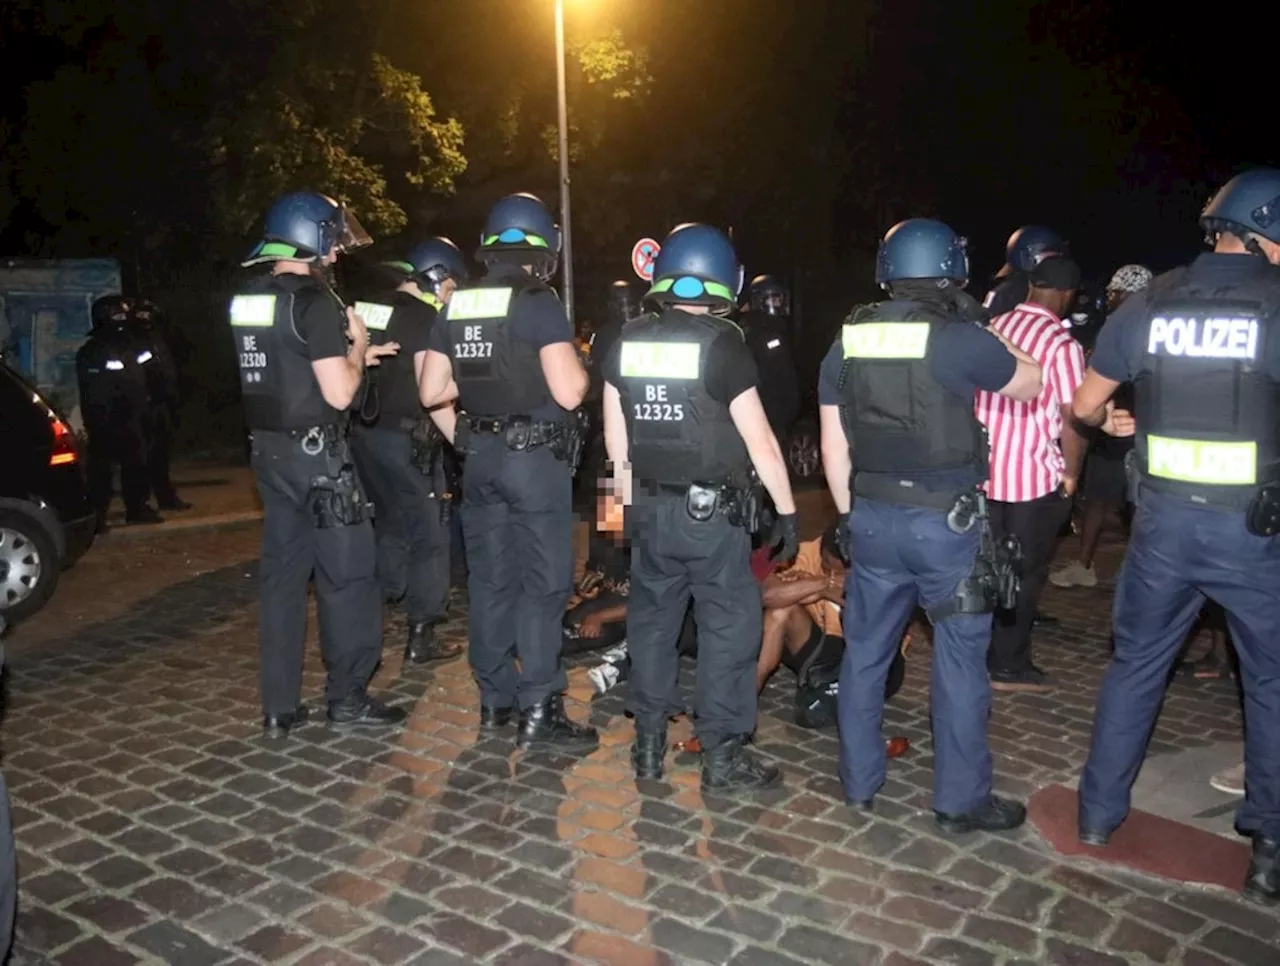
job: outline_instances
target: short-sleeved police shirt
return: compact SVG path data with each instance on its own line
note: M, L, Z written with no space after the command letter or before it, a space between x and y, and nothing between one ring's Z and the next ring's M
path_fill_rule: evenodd
M945 389L964 399L972 400L977 389L997 392L1011 381L1016 371L1017 361L993 334L975 323L956 322L939 328L932 334L929 354L931 373ZM839 334L821 364L819 380L819 405L841 406L839 380L844 364L842 338ZM971 485L986 471L986 466L971 469L939 471L916 475L916 479L928 490L948 490Z
M704 375L704 389L713 400L728 406L744 392L758 386L758 373L754 358L739 329L732 325L713 340L709 350ZM625 340L628 326L624 326L622 334L603 361L604 380L616 387L621 385L620 369L621 345Z
M295 296L294 309L294 327L298 335L306 345L308 357L313 361L346 356L349 349L349 342L346 335L347 320L337 301L330 294L317 287L300 290Z
M1130 297L1112 314L1099 334L1089 366L1106 379L1118 382L1131 382L1140 372L1148 349L1150 301L1153 292L1157 293L1169 276L1163 276L1153 282L1147 293ZM1201 287L1238 287L1245 290L1251 284L1262 285L1280 271L1258 256L1242 254L1203 253L1187 268L1185 280ZM1280 380L1280 336L1264 339L1265 356L1260 367L1274 380ZM1272 326L1280 325L1280 320L1273 320Z
M518 311L513 311L508 321L512 339L530 345L537 352L549 345L573 342L574 332L563 304L554 292L548 289L523 293L513 307L518 306ZM528 278L521 267L494 263L485 275L486 284L499 285L504 281ZM446 311L437 324L432 326L428 348L449 356L449 330ZM552 400L527 415L536 420L561 420L565 411Z

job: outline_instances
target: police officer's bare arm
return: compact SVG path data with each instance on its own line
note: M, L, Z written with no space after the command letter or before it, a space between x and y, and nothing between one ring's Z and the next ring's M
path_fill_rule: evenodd
M347 332L351 343L346 356L314 360L312 368L325 401L334 408L341 411L349 408L359 389L366 364L377 365L379 357L397 352L399 346L393 343L379 347L370 347L364 320L348 307L347 312Z
M589 376L573 343L561 342L543 346L539 351L539 357L548 387L555 402L565 410L572 410L581 405L589 386Z
M452 364L448 356L434 349L428 349L419 384L420 401L424 407L430 409L442 403L451 402L458 397L458 388L453 377Z
M452 403L444 403L431 408L428 412L429 417L448 441L452 444L455 438L457 419L457 411Z
M835 405L820 405L820 426L821 444L824 472L830 493L839 514L850 513L851 504L850 481L852 466L849 445L840 420L839 407Z
M772 499L779 514L784 516L796 513L788 472L780 447L767 419L757 389L751 388L739 394L729 405L730 416L747 449L751 461L762 483Z
M1001 341L1017 363L1014 375L1006 385L997 391L998 394L1022 402L1031 402L1038 398L1043 389L1043 374L1040 366L1035 359L1018 348L1002 334L992 329L986 330Z
M1101 429L1109 435L1119 437L1133 436L1136 430L1136 423L1128 411L1115 409L1110 399L1120 383L1103 376L1091 368L1086 371L1085 379L1075 393L1072 405L1072 412L1076 419L1087 426Z
M606 452L612 471L613 492L615 500L620 493L623 506L631 505L631 489L630 466L628 460L628 439L626 423L618 390L612 383L606 382L603 393L603 422Z

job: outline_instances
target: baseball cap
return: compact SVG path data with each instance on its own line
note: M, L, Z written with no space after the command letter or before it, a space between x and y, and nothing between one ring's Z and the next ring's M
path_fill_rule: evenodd
M1143 291L1149 286L1153 278L1153 274L1150 269L1138 264L1129 264L1120 268L1115 272L1107 286L1108 291L1132 293Z
M1082 277L1080 268L1072 258L1065 256L1051 256L1039 262L1031 272L1029 278L1030 285L1037 288L1065 291L1074 291L1080 288Z

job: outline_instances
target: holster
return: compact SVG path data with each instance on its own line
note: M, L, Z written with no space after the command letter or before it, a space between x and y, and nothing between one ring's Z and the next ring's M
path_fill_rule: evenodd
M445 439L443 435L427 415L415 421L410 421L411 462L423 475L431 477L436 476L436 466L441 461Z
M984 498L980 503L981 515L975 518L982 528L980 548L970 574L958 587L954 598L927 609L925 614L933 625L957 615L991 613L998 609L1011 609L1016 606L1020 585L1022 558L1020 543L1015 536L1008 535L998 541L993 538Z
M1262 487L1250 503L1246 511L1246 525L1249 532L1255 536L1270 537L1280 533L1280 484L1272 483Z
M764 507L764 493L763 486L757 482L750 482L744 485L727 487L721 492L725 501L728 520L732 525L742 527L751 535L760 531Z
M312 477L306 501L313 518L314 527L320 529L361 524L373 518L373 505L366 500L357 478L353 464L343 464L337 475L317 475Z

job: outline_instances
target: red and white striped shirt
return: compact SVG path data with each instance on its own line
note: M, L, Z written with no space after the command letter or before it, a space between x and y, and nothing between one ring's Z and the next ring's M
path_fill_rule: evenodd
M1052 493L1062 482L1065 461L1058 442L1062 431L1062 406L1071 404L1075 391L1083 381L1085 367L1082 347L1064 327L1061 319L1043 306L1026 302L992 320L991 327L1041 364L1044 385L1039 398L1027 404L982 389L976 393L975 410L978 419L987 427L990 445L990 478L986 488L990 499L1005 502L1026 502Z

